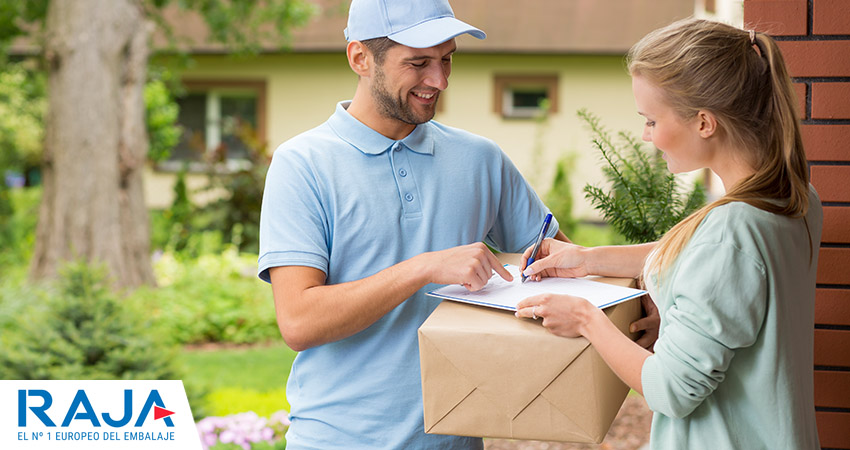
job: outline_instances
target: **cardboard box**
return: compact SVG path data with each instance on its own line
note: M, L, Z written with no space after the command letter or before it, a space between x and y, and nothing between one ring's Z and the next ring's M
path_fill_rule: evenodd
M448 301L444 301L418 330L426 433L503 438L591 443L601 443L630 389L610 369L585 338L563 338L551 334L537 321L517 319L512 312ZM628 325L641 316L640 300L634 299L606 309L606 315L626 334ZM634 280L605 278L599 280L632 287Z

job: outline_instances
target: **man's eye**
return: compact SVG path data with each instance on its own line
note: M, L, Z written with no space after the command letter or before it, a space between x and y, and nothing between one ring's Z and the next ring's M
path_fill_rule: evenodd
M425 66L426 64L426 62L424 61L420 63L412 63L410 64L414 67L420 67L420 68Z

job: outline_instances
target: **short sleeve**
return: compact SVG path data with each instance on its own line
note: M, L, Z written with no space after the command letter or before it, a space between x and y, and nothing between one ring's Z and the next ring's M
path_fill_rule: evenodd
M501 190L499 194L500 201L494 225L487 236L486 242L498 250L505 252L523 252L528 246L533 245L545 217L550 212L512 162L500 149L502 160L499 186ZM547 233L547 237L554 237L560 227L554 216Z
M651 409L670 417L684 417L694 411L722 382L736 350L755 344L765 316L768 292L764 266L760 259L742 251L733 244L720 242L689 246L680 254L675 267L669 275L670 290L661 288L671 303L662 313L661 334L655 345L655 354L646 359L642 371L641 382L646 400Z
M321 187L314 171L306 158L295 151L280 149L274 153L266 178L262 204L260 224L260 253L258 261L258 275L262 280L270 282L269 269L276 266L297 265L316 268L328 274L329 249L328 226L321 199Z

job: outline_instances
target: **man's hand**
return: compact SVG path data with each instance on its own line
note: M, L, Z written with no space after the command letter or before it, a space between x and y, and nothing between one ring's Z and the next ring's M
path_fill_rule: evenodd
M513 281L511 274L506 270L493 253L489 250L485 244L480 242L434 252L424 253L414 258L423 267L423 271L428 274L428 282L440 284L461 284L471 291L476 291L482 289L490 279L494 270L506 281Z

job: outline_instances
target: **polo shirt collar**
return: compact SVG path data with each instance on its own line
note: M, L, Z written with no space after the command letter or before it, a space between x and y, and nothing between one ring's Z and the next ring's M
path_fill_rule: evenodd
M346 109L350 105L351 101L344 101L338 103L334 113L327 122L338 136L365 154L376 155L386 152L397 142L381 134L367 126L349 114ZM430 122L416 126L410 134L400 141L408 148L416 153L433 155L434 147L434 140L430 137L431 131Z

